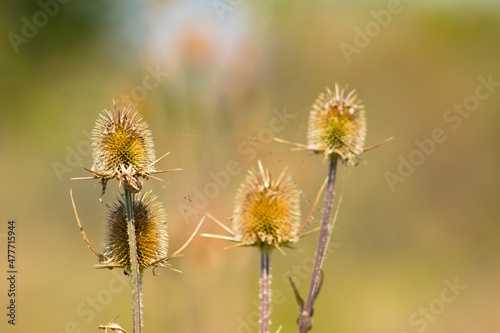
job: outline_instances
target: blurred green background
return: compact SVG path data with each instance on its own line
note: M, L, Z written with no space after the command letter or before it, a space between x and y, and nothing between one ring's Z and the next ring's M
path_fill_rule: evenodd
M96 181L76 181L69 178L88 176L79 165L92 166L88 137L101 110L112 108L112 98L120 105L133 104L150 124L158 156L171 151L157 168L184 168L182 172L160 175L164 182L149 180L144 187L154 189L168 211L171 252L182 245L207 210L224 221L232 215L234 196L248 168L256 167L258 158L276 174L286 166L303 193L302 215L306 215L327 171L321 156L291 151L289 146L270 141L270 135L305 144L309 108L319 93L339 82L357 90L367 109L368 146L394 135L394 141L363 155L358 167L344 170L338 192L344 194L324 269L326 280L315 307L314 332L500 332L500 228L498 220L499 86L483 87L478 77L500 83L500 4L496 1L401 1L397 7L393 1L146 1L61 1L3 1L0 5L2 40L0 44L0 158L1 162L0 245L2 276L6 276L7 220L17 221L17 326L7 325L7 280L0 278L1 332L92 332L115 317L131 333L130 287L122 285L122 272L92 269L97 260L82 241L72 209L68 190L72 189L80 216L91 242L99 246L105 226L106 203L112 202L118 191L116 182L110 183L102 205L98 200L100 189ZM259 251L250 248L224 249L228 242L198 237L191 244L183 257L170 262L181 274L167 270L146 271L144 282L144 332L257 332ZM303 239L285 256L276 252L272 256L273 288L276 303L272 315L272 331L295 332L298 309L286 278L293 274L302 293L306 293L317 234ZM434 130L442 128L447 140L436 144L430 154L419 153L415 139L428 144ZM226 182L214 187L213 174L221 174L233 160L241 169ZM401 159L417 161L413 173L400 167ZM277 114L290 115L278 130L272 123ZM201 232L223 233L216 225L207 221ZM448 110L466 103L467 109L460 115ZM408 174L394 182L399 170ZM478 88L483 98L474 98Z

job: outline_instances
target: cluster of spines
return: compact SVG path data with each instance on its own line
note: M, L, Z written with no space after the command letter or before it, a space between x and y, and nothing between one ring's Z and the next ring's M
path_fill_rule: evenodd
M153 143L150 131L147 128L147 124L135 110L131 109L120 110L114 105L115 112L105 111L96 123L93 133L93 157L94 163L91 171L95 177L101 179L104 187L108 179L117 179L128 190L134 193L139 192L142 187L139 177L147 178L156 172L154 165L156 161Z
M347 93L345 89L335 85L335 93L328 89L325 93L321 93L312 107L309 118L308 135L308 149L327 155L337 154L343 160L353 163L359 155L363 152L366 133L366 123L364 107L358 99L355 90Z
M285 175L286 168L277 179L273 178L269 170L264 170L259 160L259 172L250 170L245 180L240 187L236 199L234 222L234 229L240 240L242 245L265 247L271 246L276 247L286 245L295 240L300 221L300 207L299 203L300 193L289 177Z
M168 242L167 221L167 217L162 205L150 191L135 199L133 205L134 219L136 233L138 261L141 269L160 264L162 259L167 258ZM126 208L123 197L120 196L114 206L110 207L106 229L106 234L104 242L104 255L107 260L105 264L114 267L119 267L130 268L130 255L129 238L127 228Z

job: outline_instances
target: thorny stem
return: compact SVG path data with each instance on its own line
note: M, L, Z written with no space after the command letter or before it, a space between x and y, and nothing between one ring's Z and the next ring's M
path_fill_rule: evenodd
M329 166L327 186L324 202L323 216L322 217L320 233L318 240L315 262L312 275L311 283L306 305L298 319L298 333L305 333L312 329L313 306L319 290L321 269L327 248L333 226L331 222L331 215L333 202L337 160L337 156L332 155L329 159Z
M271 293L271 285L270 262L270 249L263 248L261 251L260 272L260 333L269 333L270 329L270 315Z
M126 189L124 191L126 212L128 229L130 253L132 294L133 314L133 332L142 333L142 278L139 269L137 253L135 222L133 214L133 193L132 193Z

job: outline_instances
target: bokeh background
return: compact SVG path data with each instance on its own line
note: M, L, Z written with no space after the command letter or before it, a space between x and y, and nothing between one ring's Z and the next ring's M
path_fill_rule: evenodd
M230 224L236 191L248 168L256 167L258 158L276 174L286 166L303 193L302 211L305 217L327 171L321 156L290 151L290 147L270 140L270 135L305 144L308 111L318 94L337 82L356 88L367 109L368 146L394 135L394 141L363 155L358 167L343 170L337 193L344 193L325 266L325 284L316 304L314 332L500 332L500 243L498 175L500 87L493 85L488 96L451 122L447 109L473 101L482 77L500 83L500 3L496 1L402 1L393 9L394 1L231 1L227 0L155 1L2 1L0 5L1 38L0 47L0 178L1 332L92 332L115 317L131 333L130 290L120 271L92 269L97 262L82 240L73 213L69 193L71 187L83 224L91 241L99 246L106 224L106 207L120 190L111 182L101 204L97 182L70 179L88 175L79 165L92 166L88 137L101 110L111 109L113 98L120 105L133 104L150 124L158 156L171 152L157 167L185 169L181 172L160 175L164 181L149 180L144 187L155 191L168 211L171 252L183 244L206 211ZM183 274L167 270L146 271L144 282L145 332L257 332L258 251L250 248L224 249L228 242L197 236L183 256L170 263ZM273 288L276 302L272 315L272 331L295 332L298 309L286 278L294 275L303 295L307 292L316 235L303 238L287 255L273 253ZM7 325L6 235L9 218L17 222L18 309L16 326ZM419 154L415 140L426 141L440 127L447 137L428 155ZM419 163L395 184L387 180L410 156ZM240 172L214 188L212 174L221 174L235 160ZM277 114L289 114L278 130L271 125ZM223 233L216 225L207 221L201 232ZM346 56L346 44L357 49ZM371 37L358 36L367 29Z

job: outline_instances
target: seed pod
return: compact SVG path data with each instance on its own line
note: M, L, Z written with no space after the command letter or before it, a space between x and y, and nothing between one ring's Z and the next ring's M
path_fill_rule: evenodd
M321 93L315 102L310 112L308 131L308 149L324 154L327 156L334 154L339 155L342 160L350 162L354 165L357 156L363 152L365 138L366 136L366 122L364 109L357 97L354 89L347 96L344 88L340 89L336 83L334 94L327 88L327 93Z
M168 238L166 218L166 214L161 204L151 192L144 194L138 199L134 199L133 210L135 223L138 261L141 268L145 268L157 263L160 260L167 257L168 243ZM108 260L103 264L111 266L129 268L130 266L130 255L126 211L125 205L123 197L119 197L117 202L114 206L110 208L104 244L104 255Z
M237 194L235 211L234 228L242 245L265 247L273 246L278 247L293 242L296 238L296 234L300 221L299 191L294 183L285 174L286 168L277 179L273 178L268 170L264 170L259 160L260 175L255 170L250 170L245 180L241 185Z
M148 177L156 171L154 167L155 159L154 149L150 131L147 129L148 125L136 111L131 109L120 110L114 105L115 112L113 115L110 111L106 111L100 117L96 123L93 133L93 166L91 171L95 177L101 179L103 186L103 193L108 179L117 179L128 190L134 193L139 192L142 187L139 177Z

